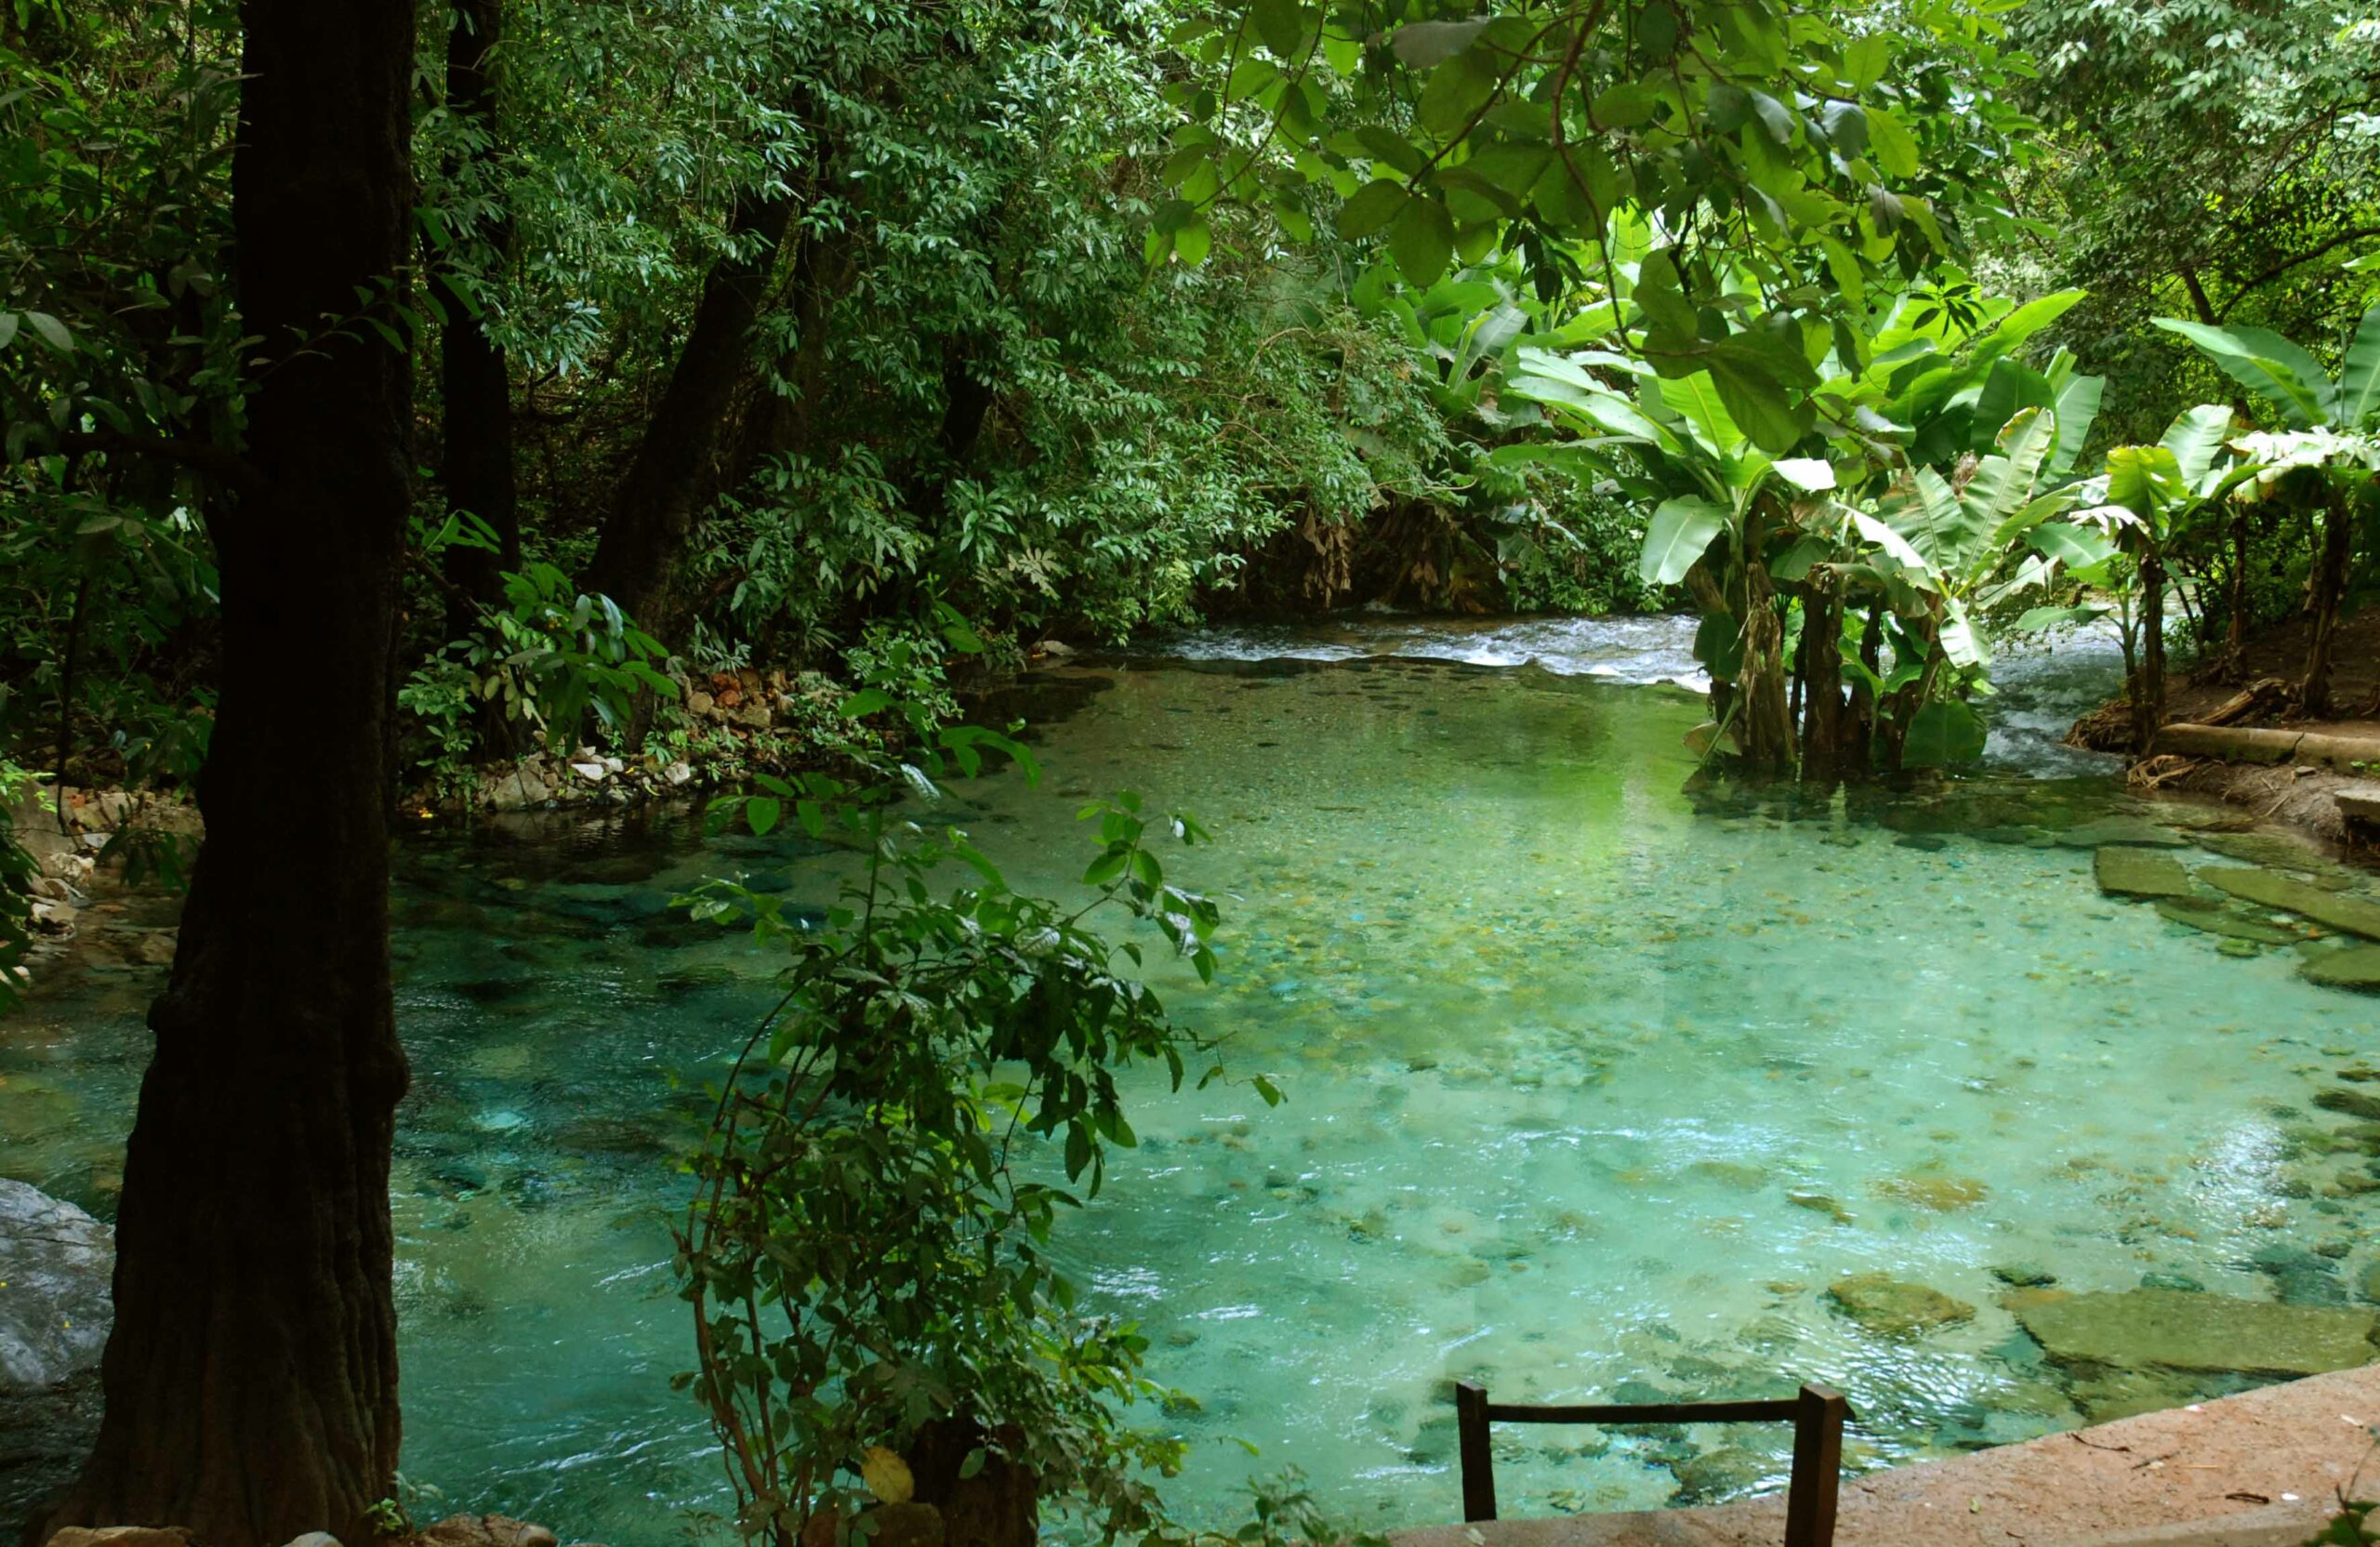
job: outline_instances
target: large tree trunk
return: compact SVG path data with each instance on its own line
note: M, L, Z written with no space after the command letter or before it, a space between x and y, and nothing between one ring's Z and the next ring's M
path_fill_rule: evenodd
M2345 498L2334 493L2325 512L2321 549L2317 558L2313 589L2314 627L2312 641L2299 695L2301 711L2309 718L2321 718L2331 713L2330 684L2334 641L2349 564L2352 537L2350 514Z
M388 1183L393 1112L407 1078L393 1023L388 948L386 805L381 742L398 569L408 499L409 361L367 327L325 328L355 311L358 288L384 296L404 259L410 188L406 90L412 60L413 7L367 0L244 0L244 84L233 184L237 296L264 366L248 401L248 457L268 482L209 517L221 566L222 674L218 716L198 796L206 825L168 987L150 1014L156 1048L140 1092L118 1217L114 1325L101 1366L106 1411L97 1444L57 1523L184 1525L211 1547L268 1547L315 1528L370 1541L369 1507L390 1491L400 1439Z
M440 478L449 505L486 522L496 536L497 551L460 545L447 549L443 567L451 588L446 626L449 638L462 638L478 628L479 610L501 601L501 572L520 568L520 544L509 375L505 353L490 340L477 311L443 272L433 272L433 286L444 315L442 337L443 452ZM501 29L501 0L456 0L445 60L448 109L458 116L478 120L485 134L495 133L496 104L492 71ZM509 219L491 233L490 247L500 257L511 245Z
M721 488L718 464L728 446L733 407L750 375L750 338L792 210L789 197L751 193L739 198L730 225L738 255L720 259L707 276L692 329L602 533L586 581L589 588L614 599L644 629L667 641L677 625L674 572L694 519Z

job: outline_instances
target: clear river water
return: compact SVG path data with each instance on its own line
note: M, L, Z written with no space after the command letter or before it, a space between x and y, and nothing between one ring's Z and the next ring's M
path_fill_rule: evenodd
M1752 1395L1822 1379L1852 1397L1854 1461L1871 1465L2037 1435L2244 1380L2054 1371L2001 1303L2012 1276L2097 1290L2188 1280L2217 1294L2271 1299L2280 1256L2350 1283L2371 1264L2373 1208L2304 1144L2313 1093L2376 1046L2374 999L2302 980L2295 950L2224 940L2096 888L2091 843L2155 822L2188 865L2217 863L2227 812L2127 797L2109 763L2056 747L2056 732L2109 686L2107 650L2084 640L2006 670L1989 766L1967 778L1799 802L1701 785L1681 737L1701 717L1685 629L1675 619L1424 627L1387 620L1329 630L1207 632L1153 656L1070 662L1039 673L998 706L1038 721L1039 788L1009 773L958 790L958 816L1020 887L1067 892L1092 849L1073 816L1084 795L1123 788L1200 815L1218 840L1169 864L1224 904L1219 982L1156 968L1179 1018L1220 1039L1234 1075L1270 1074L1288 1098L1270 1111L1240 1082L1175 1095L1144 1082L1131 1112L1143 1142L1061 1243L1091 1302L1150 1330L1153 1373L1199 1400L1147 1418L1195 1441L1172 1496L1194 1521L1236 1521L1247 1478L1295 1463L1344 1519L1383 1528L1459 1515L1448 1379L1476 1376L1501 1398ZM673 1540L724 1491L701 1413L668 1383L689 1357L663 1229L686 1097L747 1034L775 964L749 944L672 914L671 892L727 869L784 873L825 900L832 877L793 840L697 841L682 822L614 816L405 841L398 855L398 1013L415 1071L395 1160L409 1482L620 1547ZM0 1031L0 1170L107 1213L159 972L93 948ZM1500 1456L1506 1514L1656 1506L1782 1478L1784 1434L1540 1431ZM1975 1314L1914 1338L1874 1330L1826 1298L1830 1283L1874 1271L1954 1296ZM2330 885L2373 889L2306 854Z

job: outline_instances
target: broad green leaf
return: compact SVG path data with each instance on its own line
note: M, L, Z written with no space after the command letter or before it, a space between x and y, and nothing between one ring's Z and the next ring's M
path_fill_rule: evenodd
M2334 419L2344 429L2356 430L2380 418L2380 305L2366 311L2347 351L2334 396Z
M2047 465L2047 471L2061 478L2076 465L2100 406L2104 377L2076 375L2058 393L2055 409L2057 430L2056 447Z
M1937 641L1948 661L1957 667L1981 667L1989 664L1989 652L1978 632L1975 629L1963 603L1955 596L1944 599L1942 616L1937 628Z
M1746 438L1727 410L1708 373L1699 373L1680 377L1660 379L1656 385L1661 403L1686 421L1697 441L1715 457L1731 458L1742 451Z
M1972 447L1979 456L1994 450L2004 429L2023 409L2054 410L2055 394L2045 377L2016 362L2003 358L1992 363L1974 406ZM2054 416L2048 428L2055 429Z
M1983 721L1971 707L1959 701L1939 701L1925 705L1912 717L1902 748L1902 765L1908 768L1941 767L1978 760L1984 750L1988 734Z
M2060 522L2046 522L2025 533L2025 540L2034 550L2074 570L2089 570L2104 562L2114 551L2113 547L2102 535L2089 529Z
M2082 300L2088 293L2079 287L2053 293L2016 308L1993 325L1990 332L1977 341L1977 357L1995 359L2008 353Z
M2007 421L1996 439L2003 454L1984 458L1968 487L1965 502L1994 525L2010 518L2031 499L2039 471L2056 432L2053 414L2041 407L2028 407Z
M1210 227L1202 219L1184 226L1174 233L1175 253L1182 262L1191 267L1201 266L1210 255L1211 240Z
M2120 446L2110 451L2107 464L2108 501L2129 510L2153 530L2162 530L2164 514L2174 505L2188 496L2174 450L2163 446Z
M1825 460L1818 458L1780 458L1772 463L1772 469L1781 478L1797 488L1809 493L1818 493L1834 489L1837 485L1832 467Z
M73 353L74 346L71 333L56 317L45 312L29 311L21 314L23 320L45 343L60 354Z
M1416 109L1416 118L1422 127L1441 141L1451 141L1460 137L1497 89L1501 78L1497 70L1481 56L1466 54L1432 72Z
M1469 48L1489 23L1486 19L1460 21L1426 21L1411 23L1397 29L1389 41L1400 61L1415 70L1430 70Z
M1872 107L1866 114L1871 148L1879 167L1889 177L1905 179L1915 177L1920 169L1920 155L1918 146L1907 128L1887 110Z
M1504 389L1504 394L1552 405L1583 416L1598 428L1609 433L1669 448L1676 447L1676 439L1644 415L1633 403L1608 390L1528 373L1511 379Z
M1673 585L1678 583L1730 522L1731 513L1726 507L1695 496L1668 500L1656 509L1648 526L1639 562L1639 577L1647 585Z
M1774 455L1787 452L1809 432L1815 421L1815 409L1805 400L1797 403L1788 386L1775 374L1766 360L1746 351L1730 350L1723 345L1713 349L1707 373L1732 418L1754 444Z
M1404 185L1385 178L1374 178L1345 202L1337 217L1338 234L1349 240L1360 240L1382 231L1412 197Z
M1312 35L1313 20L1300 0L1250 0L1250 16L1258 34L1267 47L1286 64L1302 60Z
M1443 273L1453 253L1454 234L1452 220L1442 205L1427 198L1412 197L1389 224L1386 234L1390 252L1399 271L1408 284L1419 288L1428 286Z
M1922 576L1930 574L1930 567L1907 538L1890 525L1866 512L1846 505L1838 507L1853 529L1865 541L1880 549L1898 565Z
M2305 350L2263 329L2227 330L2180 319L2153 318L2152 324L2186 337L2236 380L2273 404L2293 429L2312 429L2329 418L2330 380Z
M1672 255L1665 250L1648 255L1639 265L1633 299L1650 322L1665 330L1692 337L1698 324L1693 307L1685 297Z
M2185 411L2175 419L2159 443L2173 456L2178 475L2193 492L2208 475L2230 433L2232 409L2224 404L2203 404Z

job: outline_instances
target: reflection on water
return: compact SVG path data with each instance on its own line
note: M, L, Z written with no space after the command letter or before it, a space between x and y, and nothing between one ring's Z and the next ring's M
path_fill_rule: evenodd
M1687 790L1696 696L1553 667L1554 624L1440 632L1439 656L1530 650L1538 665L1488 669L1332 636L1336 663L1253 662L1258 636L1218 636L1192 666L1084 666L1046 675L1081 707L1041 733L1042 788L1005 776L965 790L962 819L1023 887L1064 891L1090 852L1071 815L1082 796L1125 787L1202 815L1220 841L1170 863L1224 902L1223 975L1211 990L1169 964L1155 975L1185 1023L1220 1039L1235 1075L1272 1074L1289 1099L1270 1112L1241 1084L1135 1094L1142 1144L1064 1243L1094 1302L1147 1326L1157 1374L1201 1402L1151 1418L1198 1442L1175 1497L1201 1519L1229 1515L1240 1478L1295 1462L1330 1503L1368 1526L1452 1518L1458 1509L1447 1380L1475 1375L1510 1398L1733 1395L1824 1379L1851 1395L1867 1462L2042 1434L2145 1394L2054 1373L1999 1302L2015 1277L2097 1289L2188 1279L2215 1292L2269 1299L2279 1248L2351 1284L2369 1263L2369 1219L2307 1147L2310 1094L2342 1060L2372 1051L2372 1001L2304 983L2286 948L2253 955L2096 892L2082 826L2136 808L2108 777L1974 780L1807 802ZM692 1117L669 1074L699 1087L762 1008L771 960L667 910L668 892L728 866L789 872L797 895L825 897L830 861L773 840L712 848L663 829L593 840L409 845L400 857L399 1018L416 1069L396 1161L410 1478L593 1540L652 1543L723 1496L697 1410L667 1388L687 1348L658 1212L678 1196L665 1158ZM137 1018L154 976L93 971L0 1031L0 1170L104 1209L143 1043ZM1781 1434L1509 1435L1499 1475L1512 1514L1647 1504L1746 1488L1783 1470ZM1831 1283L1874 1271L1954 1297L1973 1313L1916 1338L1866 1330L1826 1300ZM1622 677L1675 676L1685 637L1660 619L1569 631L1570 655ZM2056 670L2007 697L2060 715Z

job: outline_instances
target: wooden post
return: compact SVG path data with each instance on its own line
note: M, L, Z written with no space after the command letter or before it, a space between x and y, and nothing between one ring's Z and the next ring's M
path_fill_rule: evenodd
M1839 1394L1823 1386L1805 1383L1800 1390L1795 1419L1793 1457L1788 1492L1785 1547L1831 1547L1835 1527L1841 1463L1842 1435L1848 1405Z
M1455 1390L1464 1517L1466 1522L1493 1521L1497 1515L1486 1388L1474 1382L1457 1382Z

